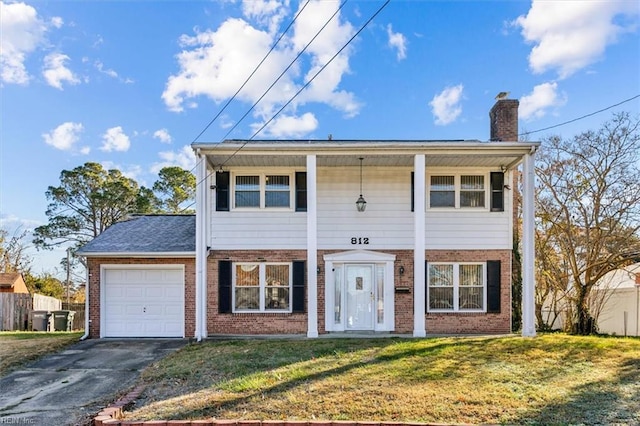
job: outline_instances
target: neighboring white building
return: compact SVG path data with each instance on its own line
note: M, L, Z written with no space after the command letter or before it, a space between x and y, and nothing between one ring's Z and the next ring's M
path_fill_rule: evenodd
M620 336L640 336L640 262L617 270L609 273L599 282L598 287L594 291L606 292L604 297L606 301L602 309L598 318L598 332L605 334L614 334Z

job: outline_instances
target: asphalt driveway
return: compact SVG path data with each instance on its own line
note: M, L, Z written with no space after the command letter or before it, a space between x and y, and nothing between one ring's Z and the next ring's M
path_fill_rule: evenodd
M187 339L98 339L79 342L58 353L46 356L5 376L0 379L0 424L63 425L84 425L86 420L111 403L132 387L145 367L187 344Z

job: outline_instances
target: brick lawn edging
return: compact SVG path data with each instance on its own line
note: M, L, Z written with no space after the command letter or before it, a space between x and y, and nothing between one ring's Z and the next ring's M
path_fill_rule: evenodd
M110 425L125 426L193 426L197 425L206 426L454 426L463 426L463 424L437 423L415 423L393 422L373 422L317 420L309 421L283 420L220 420L216 419L200 420L165 420L143 421L124 421L112 418L106 419L99 419L99 417L109 417L107 416L99 416L94 419L94 426Z
M94 426L194 426L198 425L203 426L455 426L463 426L463 424L439 423L386 422L360 421L350 421L312 420L308 421L292 420L233 420L215 419L193 420L161 420L143 421L121 420L124 409L133 403L140 395L144 389L144 385L139 385L124 396L98 413L93 419L92 424Z

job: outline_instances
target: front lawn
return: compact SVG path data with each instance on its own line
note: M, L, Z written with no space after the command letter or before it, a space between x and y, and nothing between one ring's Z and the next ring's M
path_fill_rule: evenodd
M125 418L138 420L215 418L224 419L256 419L393 421L459 423L558 424L574 423L595 424L640 424L640 339L568 336L561 334L547 334L536 338L508 337L480 337L405 339L334 339L209 341L188 346L147 369L142 376L148 388Z
M60 349L77 342L79 338L83 335L83 332L29 332L21 331L19 332L0 332L0 375L5 375L10 371L28 362L36 359L43 355L59 351Z

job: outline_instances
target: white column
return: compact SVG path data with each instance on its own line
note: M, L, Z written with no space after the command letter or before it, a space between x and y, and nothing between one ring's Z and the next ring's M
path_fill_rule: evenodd
M204 308L203 298L205 300L206 278L205 274L206 266L206 201L207 177L206 159L198 150L197 154L196 181L196 241L195 254L196 258L195 295L195 339L200 340L206 336L206 312Z
M522 198L523 218L522 251L523 251L522 262L522 336L532 337L536 335L535 318L535 219L535 150L524 156L523 163L523 194Z
M307 337L313 338L318 337L318 325L317 327L318 315L317 272L317 193L316 155L307 155L306 159L307 175L307 285L307 295L308 303L307 307L308 317L308 326Z
M425 318L425 298L426 294L425 283L425 252L426 246L425 239L426 185L426 162L425 155L416 155L414 161L414 292L414 324L413 337L426 337Z

